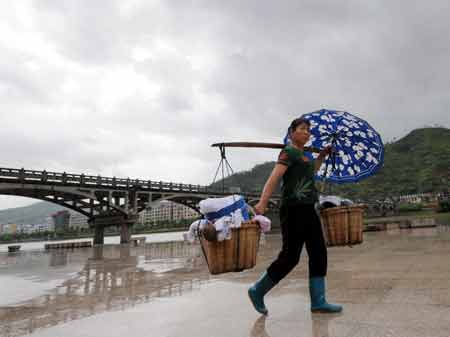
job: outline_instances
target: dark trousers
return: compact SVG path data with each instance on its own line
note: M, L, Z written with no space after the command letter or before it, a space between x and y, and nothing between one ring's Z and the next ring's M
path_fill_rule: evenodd
M282 279L298 264L303 246L305 244L309 259L309 277L322 277L326 276L327 268L327 249L324 239L320 220L314 208L314 205L298 205L294 206L282 206L280 209L280 214L282 237L282 249L277 258L269 267L267 272L270 278L274 283L278 283Z

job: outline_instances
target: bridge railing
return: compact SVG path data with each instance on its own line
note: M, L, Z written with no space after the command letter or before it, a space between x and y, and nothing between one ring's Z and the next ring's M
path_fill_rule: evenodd
M91 175L55 172L20 169L8 168L0 168L0 181L7 182L15 182L37 184L67 185L84 187L107 188L129 190L137 189L139 190L177 192L195 192L199 193L218 192L207 186L169 182L125 178L95 176Z

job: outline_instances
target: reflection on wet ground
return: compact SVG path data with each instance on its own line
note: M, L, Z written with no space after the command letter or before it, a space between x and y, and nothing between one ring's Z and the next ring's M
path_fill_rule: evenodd
M154 243L139 247L123 245L97 246L89 249L67 250L57 250L46 252L26 252L0 255L0 271L2 287L5 296L0 297L0 336L15 336L43 327L111 310L122 310L140 303L148 302L157 297L179 296L184 292L200 288L201 284L209 281L209 276L197 245L186 244L182 242L170 242L166 243ZM31 299L14 303L14 299L23 299L23 287L31 288L27 294ZM6 293L10 294L8 303L5 302Z
M402 229L394 228L384 232L365 233L364 244L350 248L329 248L329 298L345 305L344 313L340 315L311 314L309 310L306 253L298 267L270 293L266 301L270 311L269 317L260 317L251 307L246 296L246 289L268 265L280 249L280 235L270 235L261 244L256 267L249 271L210 276L199 246L181 242L148 243L142 246L110 245L71 250L39 251L26 251L14 253L0 253L0 337L7 337L28 334L35 336L121 336L125 335L147 336L150 330L154 336L248 336L252 337L305 336L450 336L450 226L439 226L431 228Z
M330 337L330 331L329 326L331 322L342 314L324 315L326 314L317 314L311 316L311 330L312 336L319 337ZM266 328L266 324L267 316L260 316L254 323L251 329L250 333L250 337L271 337L268 332Z

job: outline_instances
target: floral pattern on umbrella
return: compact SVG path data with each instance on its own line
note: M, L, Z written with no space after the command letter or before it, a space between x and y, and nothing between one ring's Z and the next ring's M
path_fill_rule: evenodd
M333 147L334 153L325 160L316 175L316 179L325 180L337 183L356 182L374 174L382 167L384 159L384 148L382 140L379 134L372 128L368 122L345 111L329 110L324 109L317 111L302 115L301 117L307 119L311 124L311 136L309 142L304 145L319 148L323 148L329 145ZM307 155L311 160L317 158L318 154L308 152ZM284 139L285 144L290 144L289 133Z

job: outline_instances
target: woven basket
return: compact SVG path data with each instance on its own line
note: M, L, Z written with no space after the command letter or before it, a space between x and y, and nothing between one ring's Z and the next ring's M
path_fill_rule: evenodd
M359 244L363 242L363 216L365 205L354 205L348 206L349 226L349 244Z
M346 207L334 207L321 210L321 214L322 222L325 228L324 233L327 245L332 246L346 245L349 239L348 230L348 212Z
M328 246L340 246L360 244L363 240L363 213L364 205L354 205L350 206L342 206L324 209L320 211L321 219L324 226L324 232L325 240Z
M219 274L229 272L236 272L251 268L255 266L257 253L259 245L260 233L259 224L255 221L248 221L242 223L240 228L233 228L231 239L227 240L211 242L206 240L200 234L199 238L201 246L211 274Z

